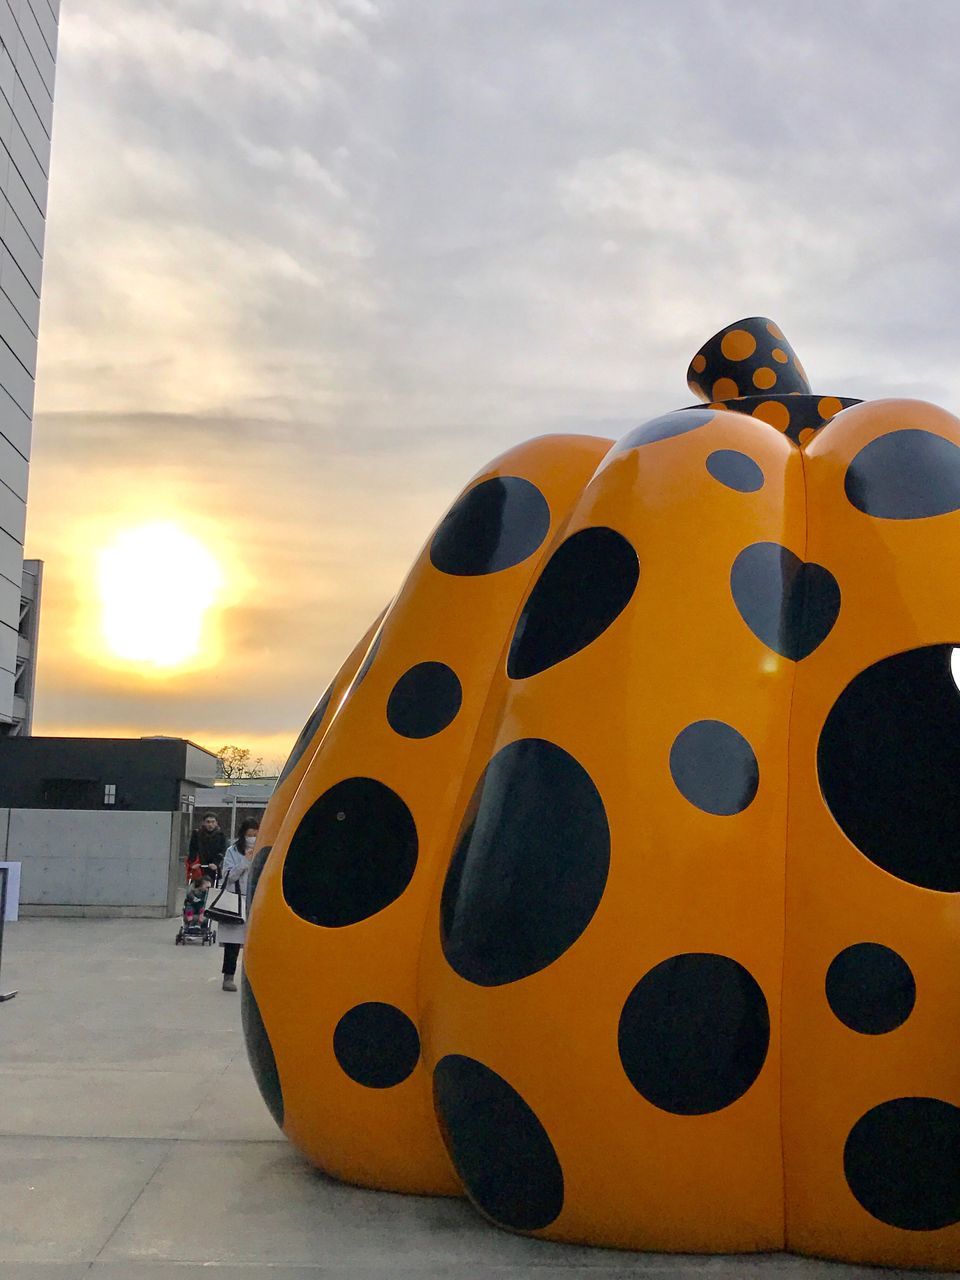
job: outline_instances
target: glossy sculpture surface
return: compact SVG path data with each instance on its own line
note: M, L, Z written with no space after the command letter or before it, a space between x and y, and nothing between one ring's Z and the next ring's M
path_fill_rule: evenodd
M897 1266L960 1267L960 703L950 666L960 629L960 421L929 403L816 396L777 326L756 317L727 327L694 356L687 378L705 404L655 417L619 441L557 434L521 444L480 472L444 516L391 605L350 655L297 742L261 828L242 1003L248 1048L266 1102L292 1142L328 1174L369 1187L471 1198L495 1224L553 1239L652 1250L723 1252L780 1249Z

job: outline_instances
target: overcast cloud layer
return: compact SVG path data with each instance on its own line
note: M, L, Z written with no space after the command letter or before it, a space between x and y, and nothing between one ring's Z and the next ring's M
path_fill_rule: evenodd
M612 434L690 398L683 381L688 359L711 332L744 314L769 314L785 329L820 392L863 396L905 394L960 404L960 283L955 267L960 188L956 151L960 9L949 0L921 6L607 0L69 0L61 29L28 550L49 560L39 728L185 732L284 748L333 669L393 590L437 517L474 470L523 434L584 429ZM77 529L104 522L144 485L208 508L248 569L248 592L229 624L231 664L165 685L118 682L74 654L69 635L85 571L71 555Z

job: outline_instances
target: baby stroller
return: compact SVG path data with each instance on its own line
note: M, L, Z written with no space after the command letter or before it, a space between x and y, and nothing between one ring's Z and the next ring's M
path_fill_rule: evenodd
M181 925L175 940L176 945L185 945L189 943L198 943L202 945L214 945L216 941L216 930L211 922L206 917L204 908L209 891L209 880L196 880L188 891L183 908Z

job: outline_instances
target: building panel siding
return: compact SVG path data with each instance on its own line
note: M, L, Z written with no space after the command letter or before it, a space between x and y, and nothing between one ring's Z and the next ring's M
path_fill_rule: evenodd
M45 132L50 135L52 123L52 96L46 85L7 1L0 0L0 39L14 72L15 78L22 86L31 111L43 125ZM22 112L15 92L14 108L18 115Z
M14 583L4 576L0 576L0 613L11 617L14 613L19 614L21 589L19 583Z
M0 483L12 490L15 495L26 501L27 489L28 463L21 453L2 435L0 437Z
M22 456L29 458L31 431L30 418L15 403L0 384L0 432L17 450Z
M36 368L41 279L52 124L52 105L59 13L59 0L0 0L0 741L14 719L14 685L23 570L23 548Z
M0 241L0 288L13 305L24 322L35 337L38 331L39 319L39 296L5 245Z
M17 630L0 621L0 671L11 677L10 686L12 697L12 678L15 671L18 634ZM18 613L19 611L19 594L18 596Z
M28 51L42 79L48 94L53 95L55 62L54 57L44 38L33 10L27 0L4 0L14 14L16 23L20 31L22 44Z
M24 539L26 502L16 494L5 484L0 484L0 528L22 545ZM11 615L1 614L0 619L15 627L19 624L19 615L14 619Z
M29 8L32 18L40 29L43 39L51 58L55 57L57 42L57 22L46 0L21 0L22 8Z
M0 203L0 238L20 268L27 280L39 295L41 280L42 256L4 197ZM5 176L7 171L3 164L4 158L0 152L0 177ZM1 186L0 196L4 195Z
M0 528L0 575L15 583L20 579L23 549L20 543Z

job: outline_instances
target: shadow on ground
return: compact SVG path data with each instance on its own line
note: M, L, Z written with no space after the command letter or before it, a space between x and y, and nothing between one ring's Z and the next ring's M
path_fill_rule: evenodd
M521 1280L571 1280L578 1275L615 1280L769 1277L857 1280L898 1274L782 1256L711 1258L632 1254L568 1247L512 1236L488 1226L465 1202L390 1195L341 1186L312 1171L283 1140L259 1098L242 1049L238 997L220 991L219 949L174 946L177 921L35 920L7 927L3 986L20 988L17 998L0 1006L0 1275L3 1280L228 1280L388 1280Z

